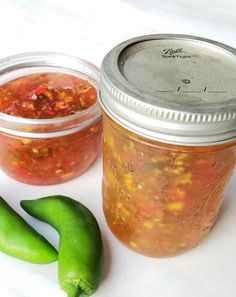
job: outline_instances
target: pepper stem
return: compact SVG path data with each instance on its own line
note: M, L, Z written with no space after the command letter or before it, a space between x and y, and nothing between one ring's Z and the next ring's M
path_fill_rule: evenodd
M70 297L79 297L82 292L81 288L78 286L74 286L72 285L68 287L67 296Z

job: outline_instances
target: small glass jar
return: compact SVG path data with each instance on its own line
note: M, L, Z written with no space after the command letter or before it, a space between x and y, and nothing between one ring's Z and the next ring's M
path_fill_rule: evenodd
M64 182L79 176L89 168L97 158L100 146L102 130L102 114L97 100L95 103L86 109L64 117L58 117L43 119L26 118L0 113L0 168L8 175L21 182L38 185L46 185ZM0 61L0 87L14 80L32 75L56 73L58 75L70 75L76 78L77 77L91 84L97 90L100 74L99 69L89 62L73 57L62 54L52 53L30 53L13 56Z
M116 237L127 246L135 251L148 256L159 257L173 256L191 249L200 243L208 233L217 218L226 186L234 169L236 157L236 51L224 45L204 39L190 36L174 35L150 35L129 40L117 46L105 57L102 67L102 76L100 88L100 100L104 111L103 184L103 208L108 225Z

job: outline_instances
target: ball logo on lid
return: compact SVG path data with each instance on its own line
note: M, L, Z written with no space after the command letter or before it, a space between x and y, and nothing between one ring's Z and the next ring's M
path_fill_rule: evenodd
M194 56L187 54L185 54L185 50L184 52L183 48L176 48L178 49L170 48L165 48L162 52L162 57L165 58L183 58L183 59L187 58L191 58Z
M174 49L172 48L167 48L169 49L164 49L163 51L165 56L166 55L171 55L172 57L172 55L184 52L183 49L183 48Z

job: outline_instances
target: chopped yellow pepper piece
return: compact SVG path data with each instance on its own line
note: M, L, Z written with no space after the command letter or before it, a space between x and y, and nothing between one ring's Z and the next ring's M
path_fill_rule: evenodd
M131 241L130 244L131 247L136 249L137 247L138 249L138 246L135 242Z
M183 175L182 175L178 181L176 182L179 184L184 184L182 185L189 184L193 181L191 181L192 177L192 174L191 173L187 173Z
M117 205L117 207L124 216L128 217L130 214L129 210L126 208L125 207L121 202L118 202Z
M181 211L184 205L182 201L175 201L173 202L168 204L168 209L171 211Z
M22 144L26 145L31 143L31 140L29 139L22 139L21 142Z
M126 187L129 191L133 191L135 188L135 184L134 184L132 175L129 173L127 174L125 174L124 177L124 183Z
M150 221L146 221L144 224L144 226L148 229L153 229L153 227L154 227L152 222Z
M170 157L166 156L154 156L156 157L152 157L151 160L152 163L161 163L166 162L170 160Z

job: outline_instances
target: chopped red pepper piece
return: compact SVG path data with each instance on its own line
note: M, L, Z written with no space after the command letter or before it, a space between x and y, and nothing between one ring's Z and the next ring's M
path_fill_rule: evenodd
M183 190L178 187L175 187L168 189L167 193L168 197L179 200L184 200L186 197L186 191Z

